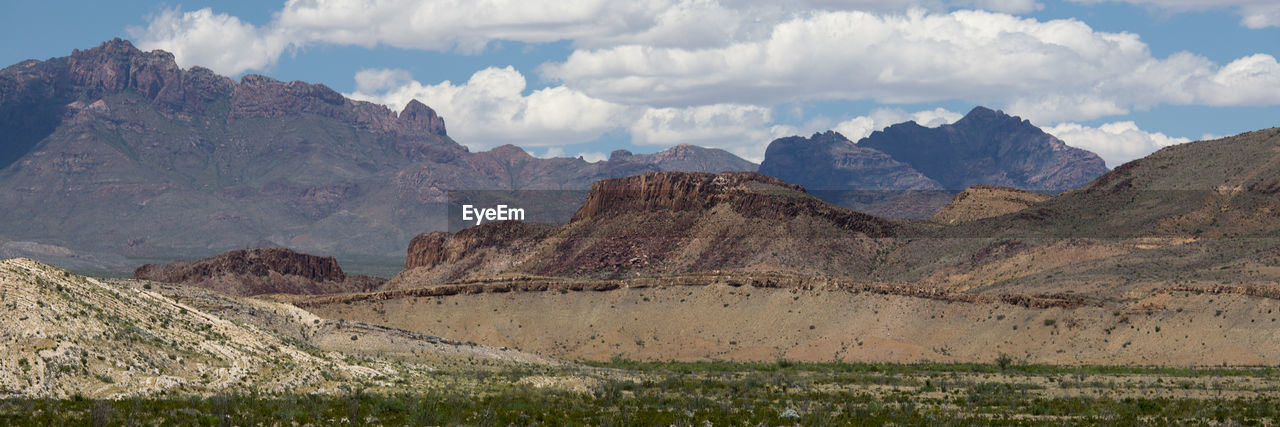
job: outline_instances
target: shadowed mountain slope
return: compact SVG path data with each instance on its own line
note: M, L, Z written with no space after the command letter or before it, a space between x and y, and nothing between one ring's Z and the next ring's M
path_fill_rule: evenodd
M884 216L927 218L947 204L955 193L974 185L989 185L1052 193L1078 187L1107 171L1103 160L1091 152L1071 147L1024 120L982 107L977 107L955 123L929 128L910 122L893 125L855 143L832 131L806 138L796 137L781 138L771 143L758 171L803 186L824 200L853 209Z

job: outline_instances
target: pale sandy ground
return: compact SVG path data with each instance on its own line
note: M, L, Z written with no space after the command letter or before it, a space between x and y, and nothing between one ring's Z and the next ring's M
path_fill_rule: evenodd
M803 361L992 361L1003 352L1021 362L1054 364L1219 365L1275 365L1280 360L1280 301L1239 295L1154 294L1147 298L1073 309L1035 309L1001 303L966 303L834 290L764 289L718 285L593 291L488 293L437 297L408 297L379 301L336 302L308 309L323 317L365 321L461 340L569 359L606 360L614 356L659 360L704 360L708 359L769 361L784 359Z

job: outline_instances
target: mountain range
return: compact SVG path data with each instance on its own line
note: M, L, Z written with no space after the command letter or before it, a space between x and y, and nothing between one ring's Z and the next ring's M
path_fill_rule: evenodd
M454 229L445 215L451 194L481 191L570 190L547 203L563 203L563 213L539 220L565 222L595 181L662 171L713 172L758 170L756 165L725 151L682 144L652 155L615 150L606 161L588 162L580 158L538 158L511 144L475 153L449 138L443 117L414 99L397 113L381 105L349 99L323 85L246 75L236 81L200 67L181 69L167 51L142 52L124 40L116 39L66 57L25 61L0 70L0 205L0 252L30 256L74 267L130 270L136 265L121 256L148 258L196 257L243 247L287 247L313 253L346 256L399 257L409 239L423 231ZM884 216L924 218L934 214L958 191L971 184L1003 185L1039 191L1056 191L1077 186L1106 171L1098 156L1065 145L1021 119L979 107L954 124L927 129L912 122L894 125L855 144L835 132L779 139L770 144L759 172L805 187L812 195L842 206Z
M1069 146L1023 119L983 107L976 107L958 121L933 128L925 127L911 121L890 126L854 143L835 131L815 134L811 138L791 137L775 140L769 146L758 171L804 187L818 197L841 206L886 216L924 218L933 215L957 193L974 185L1002 186L1051 194L1081 186L1107 171L1104 161L1094 153Z
M448 137L443 119L423 103L412 101L398 114L380 105L348 99L323 85L277 81L260 75L246 75L237 82L200 67L181 70L167 51L140 52L127 41L116 39L66 57L25 61L0 70L0 205L0 236L12 241L135 256L201 255L246 246L283 246L330 254L398 255L411 237L424 230L445 229L444 204L448 190L586 189L594 180L671 169L712 171L752 169L756 166L721 150L682 145L660 153L635 155L618 151L607 161L591 163L578 158L539 159L510 144L474 154Z
M1078 188L1052 196L1002 187L974 186L956 195L940 213L929 219L882 218L832 205L793 184L753 172L699 173L661 172L598 181L573 218L563 225L507 221L486 224L451 233L426 233L409 244L404 270L374 293L290 297L296 305L323 316L358 320L506 346L552 356L604 360L620 354L639 359L722 360L983 361L1005 354L1037 363L1198 365L1271 363L1278 351L1274 338L1280 288L1280 128L1271 128L1220 139L1172 146L1119 167Z

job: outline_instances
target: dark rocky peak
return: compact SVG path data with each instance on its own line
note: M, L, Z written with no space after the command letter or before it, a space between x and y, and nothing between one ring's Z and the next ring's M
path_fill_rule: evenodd
M1096 154L1069 146L1023 119L983 107L976 107L956 123L930 128L911 122L897 124L876 132L858 142L858 146L876 149L941 183L946 189L958 191L973 185L997 185L1039 191L1058 191L1080 186L1106 171L1104 162Z
M609 157L609 161L619 161L633 156L634 155L631 151L624 149L618 149L611 152Z
M829 129L827 132L815 133L809 138L810 143L833 144L840 144L851 141L838 132Z
M1023 121L1018 117L1008 115L1001 110L994 110L981 106L976 106L963 117L952 125L955 126L968 126L979 125L996 121L1001 121L1012 120L1018 122Z
M176 63L173 54L160 50L141 52L128 41L117 38L87 50L75 50L66 61L67 81L83 100L92 100L131 89L170 111L200 111L203 102L228 93L232 85L231 81L202 68L184 72Z
M781 138L772 142L766 150L765 159L758 170L762 173L801 185L810 190L932 190L941 188L937 183L907 165L878 150L853 143L841 134L834 131L813 134L810 138L797 136Z
M399 115L397 121L400 128L404 133L427 134L431 134L441 136L445 136L446 132L444 120L432 109L424 104L413 98L405 107Z
M766 163L771 155L777 155L798 150L809 152L810 151L826 151L838 147L852 146L855 144L839 133L834 131L828 130L829 131L818 133L814 133L811 137L807 138L800 136L795 136L780 138L770 143L766 150Z

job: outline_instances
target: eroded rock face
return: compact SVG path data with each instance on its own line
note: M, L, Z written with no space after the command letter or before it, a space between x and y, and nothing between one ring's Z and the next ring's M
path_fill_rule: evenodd
M636 176L597 181L592 187L586 201L574 216L573 221L589 219L603 215L661 210L672 211L701 211L723 201L734 193L743 193L750 184L772 185L803 192L803 187L791 185L779 179L752 172L729 172L717 174L686 172L651 172Z
M281 248L243 249L230 251L213 257L192 261L178 261L165 265L149 264L136 268L133 278L147 280L194 285L233 295L253 295L277 293L294 294L316 294L365 291L373 290L382 283L381 279L363 276L349 276L344 273L334 258L310 255Z
M178 67L172 54L164 51L141 52L129 42L118 38L91 49L74 51L67 59L67 70L65 80L54 82L55 86L76 87L88 97L92 98L131 89L171 111L200 112L204 102L229 94L234 84L231 80L217 75L205 68L197 67L184 71Z
M434 267L441 264L455 262L470 254L483 248L511 246L516 245L521 241L535 239L543 236L555 226L550 224L516 221L499 221L465 229L455 233L440 232L424 233L414 238L410 243L406 256L405 269L412 269L418 267Z

